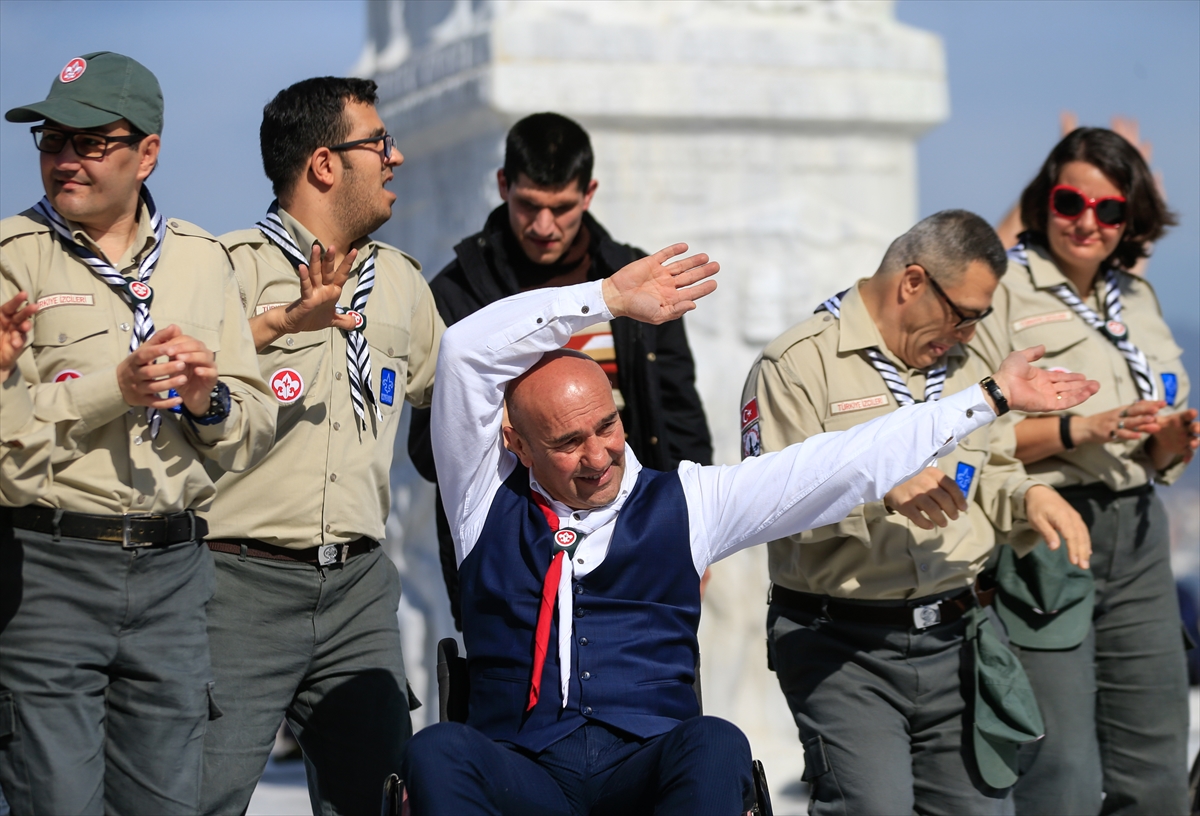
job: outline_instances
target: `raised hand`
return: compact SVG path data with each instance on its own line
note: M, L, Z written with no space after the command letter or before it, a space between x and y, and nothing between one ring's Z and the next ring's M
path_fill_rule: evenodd
M895 487L884 496L884 503L887 508L903 515L921 529L932 530L936 526L945 528L948 524L947 516L953 520L958 518L959 512L967 512L967 502L957 484L946 474L936 467L928 467L907 481Z
M603 281L602 288L605 301L614 316L627 316L645 323L660 324L675 319L695 308L695 301L713 292L717 285L715 281L704 280L719 272L719 264L712 261L703 253L670 263L669 260L687 251L687 244L679 243L663 249L656 253L633 262Z
M331 327L348 330L354 329L355 323L352 316L337 313L336 308L358 250L351 250L335 268L334 263L336 248L331 246L322 252L319 244L313 243L309 265L301 264L297 270L301 289L300 298L284 307L272 309L251 319L250 323L256 346L259 351L282 336L304 331L316 331Z
M18 358L28 342L28 335L32 328L31 317L39 310L35 303L26 303L29 294L23 291L18 293L8 301L0 305L0 382L5 381L10 376Z
M1026 517L1031 525L1045 540L1052 551L1058 549L1064 539L1068 549L1068 557L1071 563L1083 569L1090 568L1091 543L1088 528L1077 511L1052 488L1042 485L1034 485L1026 492L1025 501Z
M156 362L159 358L167 356L166 345L183 335L177 324L159 330L125 358L116 368L117 381L125 402L131 406L145 406L161 410L173 408L183 403L179 396L166 398L159 396L174 388L177 392L187 383L187 362L180 360L169 360L163 363Z
M1099 390L1099 383L1088 379L1082 374L1047 370L1030 365L1045 354L1044 345L1031 348L1015 351L1006 357L999 370L993 376L1007 400L1011 409L1029 413L1041 413L1058 410L1065 410L1080 404Z

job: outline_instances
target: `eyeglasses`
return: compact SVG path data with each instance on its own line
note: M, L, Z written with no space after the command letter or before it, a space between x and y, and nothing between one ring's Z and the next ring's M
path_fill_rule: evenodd
M35 126L30 129L37 149L41 152L51 154L59 154L70 140L77 157L93 159L105 157L110 144L115 143L134 145L146 138L144 134L137 134L113 136L87 131L66 131L44 126Z
M394 137L388 133L383 135L345 142L328 148L333 151L342 151L363 145L382 141L383 145L383 158L385 162L389 160L396 143Z
M974 326L992 313L994 307L990 306L970 317L952 301L928 271L922 268L931 286L935 292L949 307L958 320L955 326L956 331Z
M1117 227L1123 224L1127 217L1127 202L1123 196L1111 196L1096 198L1089 198L1076 188L1066 185L1057 185L1050 190L1050 207L1054 214L1065 219L1073 221L1081 217L1088 207L1092 209L1099 224L1110 227Z

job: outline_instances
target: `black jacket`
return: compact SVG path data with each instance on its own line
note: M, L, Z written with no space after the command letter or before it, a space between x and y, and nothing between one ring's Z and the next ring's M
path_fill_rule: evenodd
M682 459L711 465L712 444L704 413L694 382L694 364L682 320L655 326L617 317L611 323L618 370L618 384L625 402L621 415L628 443L643 466L659 470L674 469ZM461 241L455 248L456 259L446 266L430 283L437 307L448 326L493 302L519 292L518 271L510 257L520 251L511 232L506 204L491 212L482 231ZM614 241L600 224L585 211L584 224L591 236L589 280L600 280L648 253ZM408 445L410 456L420 475L436 482L430 439L428 410L413 410ZM444 575L458 623L457 571L449 529L439 497L437 509L439 540Z

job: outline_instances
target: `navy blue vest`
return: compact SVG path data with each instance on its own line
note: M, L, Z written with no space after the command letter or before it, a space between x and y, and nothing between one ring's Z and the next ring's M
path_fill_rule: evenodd
M539 752L592 719L642 738L665 734L682 720L700 715L693 688L700 609L699 580L690 550L687 507L677 472L642 470L619 515L604 563L584 578L573 581L574 629L571 682L567 709L562 709L559 678L557 613L552 626L538 704L527 713L536 623L543 581L552 556L551 532L542 512L530 498L528 469L518 465L496 494L478 542L460 566L463 629L470 679L468 724L490 737Z

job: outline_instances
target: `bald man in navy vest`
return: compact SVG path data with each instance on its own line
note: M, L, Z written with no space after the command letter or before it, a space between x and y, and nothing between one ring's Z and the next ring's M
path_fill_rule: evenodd
M467 724L441 723L422 730L410 741L404 768L411 812L512 814L745 813L752 801L750 745L734 724L701 715L694 690L701 576L708 565L746 547L840 520L855 506L880 497L952 450L958 441L1010 409L1037 412L1078 405L1099 387L1080 375L1033 368L1041 349L1013 353L991 378L938 402L910 406L844 432L825 434L734 466L701 466L689 461L666 473L643 468L627 445L607 377L596 362L562 348L572 335L592 324L625 316L656 325L679 317L716 288L717 265L702 254L675 261L688 247L678 244L635 262L603 281L523 293L489 305L448 329L442 341L432 408L433 449L459 565L470 690Z

